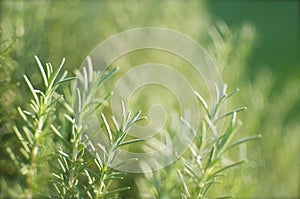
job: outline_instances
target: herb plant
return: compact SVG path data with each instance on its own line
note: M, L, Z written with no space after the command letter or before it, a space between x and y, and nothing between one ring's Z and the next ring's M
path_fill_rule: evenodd
M113 115L110 122L104 113L100 113L102 122L101 129L97 129L95 133L102 133L106 132L109 139L109 145L105 146L100 143L94 144L85 133L84 123L90 119L90 110L95 107L100 108L109 97L105 95L104 99L92 98L99 86L115 73L117 69L101 73L94 72L90 61L87 68L83 67L83 72L78 72L76 81L87 84L82 90L76 89L76 93L71 102L58 93L58 88L69 81L76 79L75 77L67 77L67 72L62 72L64 61L55 70L50 63L44 67L36 56L35 58L43 81L43 89L36 89L25 74L24 78L32 95L30 106L31 110L24 110L18 107L18 111L25 124L21 127L14 127L14 131L21 144L19 153L13 152L11 148L7 146L7 152L25 177L26 185L22 197L31 198L46 196L53 198L101 198L116 197L121 192L130 189L130 187L118 187L118 183L127 174L111 168L113 161L118 158L119 149L123 146L143 141L142 139L125 140L131 126L145 118L140 117L140 111L133 115L126 111L125 104L121 102L123 119L119 123ZM196 91L195 94L204 108L206 115L200 129L190 129L196 136L195 140L190 140L189 152L179 159L176 163L161 171L148 175L148 182L163 181L162 175L175 176L170 186L166 188L160 184L150 183L150 187L154 186L153 193L149 192L151 197L173 197L170 190L177 187L176 193L184 198L205 198L213 187L229 168L242 164L244 160L235 162L225 155L227 151L242 143L258 138L260 136L254 136L242 139L235 142L230 142L240 124L236 122L236 114L246 108L242 108L220 115L224 104L237 90L226 94L226 85L221 90L211 110L204 99ZM60 123L56 116L59 104L64 107L64 117L67 124ZM228 117L230 118L224 131L219 131L217 124ZM40 190L54 190L45 194ZM41 184L43 178L49 179ZM51 177L45 170L52 173Z

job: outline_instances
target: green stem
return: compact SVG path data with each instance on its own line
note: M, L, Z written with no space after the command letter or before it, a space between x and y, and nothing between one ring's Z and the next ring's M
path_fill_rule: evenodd
M41 138L42 132L42 130L44 126L44 121L46 120L46 116L41 116L44 115L44 111L40 111L37 117L38 118L39 118L37 122L36 127L34 134L34 144L31 153L30 157L30 161L29 170L27 176L26 175L27 191L26 198L30 199L33 198L36 187L35 181L34 177L35 178L37 171L35 171L39 168L37 168L36 159L38 155L39 151L39 146ZM43 110L44 104L41 104L40 106L40 110Z

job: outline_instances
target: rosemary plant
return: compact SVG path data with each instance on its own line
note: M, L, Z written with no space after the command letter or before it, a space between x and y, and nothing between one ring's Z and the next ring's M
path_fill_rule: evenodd
M218 95L211 109L201 95L196 92L195 93L199 101L203 106L205 114L203 121L199 129L190 129L195 135L195 140L187 140L190 144L189 151L184 154L176 163L162 170L146 174L137 180L137 184L139 184L141 196L145 198L174 198L178 197L187 198L197 198L201 199L205 198L218 197L218 189L214 189L214 185L222 183L221 177L226 175L226 171L233 167L243 164L246 160L239 160L237 161L231 160L227 152L239 145L249 141L259 139L261 135L256 135L244 138L237 141L231 141L235 135L240 124L236 119L237 113L246 109L244 107L222 114L221 110L228 99L238 91L237 89L227 94L225 84L220 92L217 88ZM223 121L225 126L222 128L222 120L224 120L229 117L229 121ZM183 125L190 126L185 120ZM216 193L213 196L208 193ZM145 192L146 189L150 191Z
M26 176L26 189L23 197L30 198L39 196L39 190L38 183L40 176L42 163L47 159L47 154L45 154L47 145L50 141L50 127L55 118L55 105L61 96L55 97L54 96L58 87L65 82L74 79L72 78L66 78L68 72L60 73L65 60L64 59L58 68L55 71L50 63L46 64L46 71L44 68L38 58L35 57L43 80L44 86L43 90L36 89L31 83L28 77L24 74L24 78L31 92L33 98L30 102L31 110L23 110L18 106L18 111L25 124L21 129L15 126L14 130L21 144L20 149L20 153L22 156L16 154L8 147L6 148L11 158L19 167L22 174Z
M89 110L95 103L91 96L95 94L96 88L117 70L113 70L106 74L101 75L98 73L93 73L93 69L89 67L88 75L85 67L83 73L77 73L78 80L86 84L82 90L76 88L76 101L74 98L74 106L70 105L71 103L64 99L62 102L68 112L65 114L65 118L70 124L72 128L66 129L60 129L52 125L51 128L62 139L62 143L57 152L58 156L57 161L59 166L53 174L56 179L54 180L54 184L57 194L51 197L66 198L83 198L88 196L92 197L90 190L95 186L90 175L90 171L88 168L95 159L90 155L86 149L87 143L83 140L84 124L89 117ZM66 138L62 136L66 134ZM102 104L99 104L100 107Z
M126 113L124 105L122 102L123 114L123 120L121 124L116 123L116 120L113 118L115 133L109 125L106 118L102 112L101 116L110 141L110 144L108 148L99 143L98 142L96 147L86 135L87 139L82 139L81 137L83 132L78 132L74 120L72 120L72 138L69 143L71 147L71 152L63 151L60 149L58 150L59 156L58 160L60 167L57 172L52 174L56 177L54 184L58 198L107 198L118 194L119 192L130 189L130 187L125 187L110 189L112 182L118 180L122 180L125 173L117 171L111 168L111 166L119 153L119 148L123 146L137 142L142 141L138 139L124 141L130 127L140 120L144 119L143 117L139 117L141 112L138 112L131 117L131 112ZM103 150L103 158L98 152L98 150ZM60 134L57 129L52 129ZM91 151L85 149L90 147ZM88 153L91 153L95 156L92 156ZM125 164L128 162L124 162L120 164ZM79 181L87 183L80 183Z
M100 72L93 72L91 60L87 58L88 67L83 67L82 72L78 72L74 88L75 91L70 103L64 96L57 93L58 87L64 83L75 79L75 77L66 78L68 72L61 72L64 60L55 71L51 64L46 64L45 70L37 57L35 57L43 80L44 89L35 89L28 77L23 75L32 95L31 106L31 111L24 110L19 107L18 111L25 124L21 128L15 126L14 130L21 144L20 153L16 153L9 147L5 148L12 159L25 177L26 189L21 197L32 198L40 197L63 198L97 198L101 199L119 197L121 192L131 188L127 186L120 186L120 182L127 173L118 171L118 167L136 160L132 159L122 162L117 167L115 163L122 147L128 145L143 141L142 139L136 139L130 140L126 139L130 127L145 118L140 116L141 110L134 114L130 111L126 111L125 105L121 101L122 117L121 121L117 121L114 115L107 117L108 114L101 113L96 118L102 124L91 135L86 125L93 115L91 111L98 114L98 108L103 106L111 95L109 94L102 99L95 96L100 85L113 75L118 69ZM231 141L240 125L236 120L237 113L246 109L241 108L222 114L222 110L226 101L239 90L235 90L227 94L225 84L220 92L217 88L218 95L211 109L201 95L196 92L195 93L205 112L205 116L200 129L190 129L195 135L195 140L187 140L190 144L189 151L182 156L176 163L160 171L146 174L146 178L138 181L142 197L168 198L181 196L183 198L207 198L214 185L220 182L221 177L225 175L228 169L242 164L245 160L232 160L228 152L235 147L248 141L259 139L259 135L252 136L233 142ZM93 142L93 136L103 135L106 132L108 144ZM61 119L55 120L59 105L65 106L64 110L59 109L60 114L64 113L65 122L63 125ZM52 177L47 177L45 183L40 183L45 176L43 171L52 172ZM51 194L40 192L44 189L51 192ZM219 128L223 121L226 128ZM185 120L182 125L189 125ZM143 193L147 188L148 194Z
M124 103L122 102L122 108L123 116L121 124L117 123L113 115L112 120L114 125L115 133L111 130L111 128L106 120L104 114L101 114L109 139L109 146L105 147L98 142L99 149L103 150L103 158L100 157L95 150L97 159L96 157L95 163L96 161L98 168L101 173L97 180L94 180L97 185L98 189L95 190L96 198L107 198L107 196L113 194L126 190L130 189L130 187L123 187L112 190L108 190L113 180L123 179L123 176L126 174L123 172L115 172L111 167L114 161L117 157L119 153L120 148L127 145L143 141L142 139L134 139L125 141L125 139L131 126L140 121L146 118L140 117L141 111L137 112L135 115L131 116L131 111L126 112ZM136 159L130 159L120 163L114 168L118 168L118 166L121 166L135 160Z
M92 64L88 57L88 68L83 67L83 72L77 74L79 83L76 85L82 89L76 89L76 97L73 110L65 100L64 105L70 110L70 115L65 115L66 119L71 123L71 139L64 138L62 133L55 127L51 126L54 132L62 139L66 146L64 151L61 147L57 152L59 155L57 160L59 164L59 168L53 174L56 178L54 182L55 189L57 194L51 197L66 198L105 198L117 196L119 192L130 189L130 187L110 188L113 181L121 180L126 173L115 171L111 166L119 153L120 147L137 142L143 141L139 139L125 141L126 136L130 127L144 118L140 117L141 111L132 116L130 111L126 112L124 103L122 102L123 119L119 125L114 116L112 116L113 127L110 126L108 121L103 113L100 114L102 119L102 129L97 129L96 134L106 131L109 139L109 146L105 146L100 143L95 144L91 140L86 131L85 124L90 118L91 114L90 110L94 108L96 109L102 106L109 95L103 99L93 98L96 90L103 82L116 72L116 69L101 74L93 71ZM125 164L128 162L124 162L120 164ZM79 85L85 85L82 87ZM99 153L98 151L104 152Z
M182 163L182 168L177 169L182 185L182 194L183 198L206 198L209 192L215 184L222 182L219 179L226 174L226 171L230 168L243 164L246 160L241 160L237 161L231 160L226 152L235 147L248 141L259 139L261 135L256 135L233 142L231 141L234 136L235 135L240 124L236 119L237 113L246 109L245 107L240 108L226 113L222 115L220 110L221 110L227 100L239 90L237 89L227 94L226 91L226 85L224 85L220 93L218 88L217 90L218 96L210 110L204 99L196 91L195 93L205 110L206 114L202 123L200 130L190 129L197 134L195 141L191 143L189 157L181 157ZM228 117L230 118L226 128L219 128L218 123Z

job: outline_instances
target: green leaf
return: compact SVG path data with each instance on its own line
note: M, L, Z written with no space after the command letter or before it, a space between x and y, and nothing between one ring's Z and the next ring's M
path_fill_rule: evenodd
M245 163L245 160L240 160L242 161L239 161L235 163L228 165L217 170L213 173L212 173L208 179L210 179L217 175L217 174L222 172L228 169L239 165Z
M32 132L25 126L22 128L24 133L26 137L28 142L32 145L34 142L34 136Z
M37 95L35 90L30 81L26 75L23 76L32 94L35 100L35 102L38 106L40 104L39 99Z
M216 119L216 121L218 121L228 116L233 115L234 111L236 113L246 110L247 110L247 107L242 107L237 109L236 109L225 114Z
M137 112L128 123L129 124L127 124L125 129L127 129L133 124L141 120L138 119L141 113L141 110ZM129 118L129 113L128 115ZM130 113L132 112L128 112Z
M51 77L52 72L53 74L53 69L51 64L47 63L46 62L47 74L47 78L50 79Z
M130 140L122 143L117 147L119 147L131 144L144 141L146 140L142 139L132 139L134 140Z
M209 158L206 166L205 169L208 169L212 164L215 158L215 154L216 152L215 147L214 145L211 149L209 154Z
M94 161L100 172L104 167L103 163L98 153L96 153L96 159L94 159Z
M215 179L211 179L213 180L207 182L205 185L204 192L203 191L203 196L206 196L208 192L212 187L215 183Z
M191 175L191 177L192 177L198 181L200 180L199 177L199 175L197 173L194 169L192 165L187 161L183 159L182 158L184 165L184 167L188 170Z
M128 133L128 131L124 131L126 132L122 132L120 136L117 140L115 145L118 147L120 146L120 145L123 141Z
M77 104L77 110L75 110L75 112L78 111L77 113L80 113L82 109L82 108L81 96L79 88L76 88L76 92L77 96L76 94L77 98L76 96L77 101L76 106Z
M206 102L200 94L195 91L196 92L194 92L196 96L199 100L204 108L205 108L206 112L210 118L210 116L209 109L207 103Z
M39 68L42 75L42 76L44 83L45 86L48 87L48 80L44 69L38 57L36 56L33 57L35 58Z
M120 128L117 122L115 117L113 116L112 115L112 120L115 127L118 132L120 129Z
M61 159L57 159L57 161L58 161L60 166L64 173L66 173L66 168L62 162Z
M70 156L66 153L61 150L63 149L59 149L58 152L59 154L63 156L68 158L69 160L70 158Z
M83 73L84 87L85 90L88 90L89 85L88 82L89 82L87 72L86 67L83 67Z
M190 193L189 192L188 187L186 183L180 170L178 168L177 171L179 176L184 189L185 194L187 197L191 197Z
M27 122L27 118L23 111L19 106L17 109L19 114L25 122L26 120Z
M224 150L224 152L236 146L246 142L256 140L261 139L262 136L259 134L260 135L255 135L244 138L235 142L229 146Z
M87 56L86 60L87 60L88 73L88 77L90 78L88 78L90 81L91 83L93 80L93 68L92 61L90 57L91 56Z
M65 62L65 58L64 57L61 63L57 69L55 70L54 74L51 78L51 80L49 84L49 86L50 90L53 86L56 80L56 79L58 76ZM51 66L51 65L49 62L50 66Z
M112 144L113 140L113 139L111 130L109 125L103 113L101 113L101 116L104 123L109 136L109 139Z
M65 78L60 80L53 85L56 86L64 83L70 81L77 79L77 77L68 77L70 78Z
M236 89L227 94L226 99L230 98L232 96L236 93L239 92L239 88L236 88Z
M236 112L233 112L232 115L231 121L223 136L221 137L221 141L218 145L218 148L217 157L219 157L219 155L223 152L224 148L229 142L236 128L235 122L236 118Z
M30 153L30 150L31 152L29 145L28 147L28 142L24 138L20 132L15 125L14 127L13 125L13 128L17 136L23 147L26 151L26 152Z
M63 96L61 95L59 96L53 100L49 106L47 107L50 107L54 105L55 103L61 99L62 99Z
M89 164L90 166L94 160L92 157L91 159L81 165L80 167L76 168L77 172L79 173L85 169L88 168Z
M119 68L115 68L111 70L106 74L102 76L101 77L98 81L96 85L97 87L101 84L106 80L109 78L119 70Z

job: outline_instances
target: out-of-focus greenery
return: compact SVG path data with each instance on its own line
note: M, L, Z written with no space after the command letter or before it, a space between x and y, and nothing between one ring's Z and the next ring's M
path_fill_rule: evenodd
M240 115L243 126L239 129L241 137L259 133L264 137L259 141L240 146L239 150L232 151L231 156L238 158L247 158L248 162L239 169L234 170L223 179L224 183L215 189L220 191L212 194L218 196L225 190L236 197L299 197L300 175L300 146L299 142L300 122L299 110L300 94L300 74L279 74L273 71L272 65L268 66L256 65L253 71L248 58L252 51L256 50L255 46L259 43L260 33L256 33L255 24L250 21L229 28L222 20L211 16L207 5L201 1L107 1L15 1L5 0L0 2L0 21L1 25L0 46L0 174L0 197L18 197L24 185L24 180L4 149L8 146L17 151L18 146L13 129L13 125L19 125L20 120L17 116L16 106L27 106L30 95L23 78L25 72L36 85L42 85L42 79L35 67L33 56L38 55L43 61L50 61L58 66L63 56L67 58L66 67L70 72L78 68L86 56L97 44L114 34L132 28L153 26L174 29L190 36L204 46L209 52L217 64L224 80L229 86L230 90L238 87L241 91L228 104L228 108L235 108L244 105L249 109ZM138 197L141 175L129 174L124 184L133 188L123 193L123 197ZM167 54L160 60L160 55L153 54L151 59L177 65L179 69L181 62L174 63L177 59L170 61ZM135 56L128 62L135 65L147 61L147 57ZM160 172L161 178L171 179L166 181L165 188L175 176L164 176L164 172L168 174L167 169ZM281 65L276 67L289 67L289 60L284 61L279 58ZM268 56L273 53L269 48ZM264 57L263 51L259 57ZM281 78L286 75L290 78ZM6 50L12 44L8 51Z

